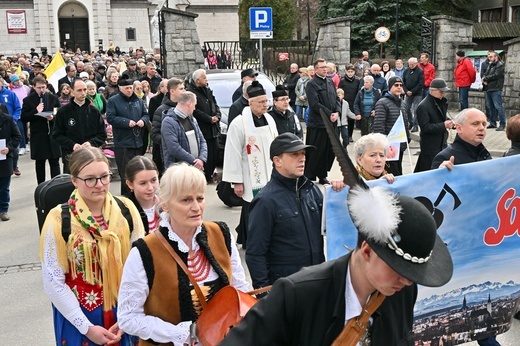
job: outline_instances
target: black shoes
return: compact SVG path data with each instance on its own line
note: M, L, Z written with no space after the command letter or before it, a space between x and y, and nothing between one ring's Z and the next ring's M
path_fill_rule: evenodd
M10 218L7 212L0 212L0 220L3 221L9 221L10 219Z
M496 124L491 123L486 127L489 129L497 128Z
M329 185L331 183L325 178L320 178L319 180L319 184L325 185Z
M496 131L505 131L505 126L504 125L500 125L497 129L496 127Z

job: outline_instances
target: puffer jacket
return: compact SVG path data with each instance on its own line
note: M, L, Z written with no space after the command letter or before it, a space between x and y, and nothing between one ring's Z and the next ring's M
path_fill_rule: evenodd
M152 125L152 129L150 133L150 137L154 144L161 145L161 126L163 118L163 114L172 108L176 107L177 103L172 101L169 96L165 96L161 104L157 109L153 117Z
M287 276L294 273L303 267L318 264L324 262L323 243L323 238L321 234L321 216L323 205L323 196L318 187L304 176L294 179L284 177L277 170L273 169L271 179L253 200L250 207L249 225L246 255L246 259L254 288L264 287L274 282L277 278Z
M401 114L401 98L390 93L388 93L378 101L375 106L375 116L373 124L373 133L381 133L385 135L388 135L397 120ZM409 131L409 126L407 117L403 117L406 134L408 139L410 138ZM404 151L407 147L406 143L401 143L401 150Z

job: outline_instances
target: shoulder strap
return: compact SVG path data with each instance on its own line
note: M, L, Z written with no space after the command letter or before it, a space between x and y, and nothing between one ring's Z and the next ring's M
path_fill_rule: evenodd
M130 234L134 228L133 221L132 217L128 208L123 202L122 200L115 196L113 196L114 198L121 210L122 214L128 222L129 228Z
M332 344L332 346L355 346L364 334L368 326L370 316L373 314L382 303L386 297L377 290L370 298L364 307L360 316L351 318L345 326L342 331Z
M203 294L198 284L189 271L186 265L179 256L173 249L161 233L159 230L153 233L158 238L160 242L181 268L185 273L188 277L191 283L194 288L197 295L203 310L206 307L207 303Z
M62 210L61 214L62 226L62 236L66 243L68 242L69 237L71 233L71 223L69 207L68 202L61 204Z

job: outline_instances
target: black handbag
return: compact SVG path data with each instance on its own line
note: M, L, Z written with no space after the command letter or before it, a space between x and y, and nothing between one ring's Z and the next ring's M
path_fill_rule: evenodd
M218 183L216 188L217 194L221 201L226 205L230 207L239 206L241 206L243 200L234 193L234 189L233 188L229 182L222 181Z

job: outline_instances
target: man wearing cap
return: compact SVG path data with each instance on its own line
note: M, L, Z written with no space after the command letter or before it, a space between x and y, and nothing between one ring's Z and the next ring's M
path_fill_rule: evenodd
M127 70L123 72L122 77L122 78L126 79L130 79L135 80L139 79L141 76L137 70L137 62L134 60L129 60L127 64Z
M241 96L230 106L228 114L228 127L235 118L242 113L243 109L249 105L249 100L248 102L249 97L247 93L247 89L252 83L251 79L250 80L243 83L242 90L243 91Z
M273 99L273 105L268 112L273 118L276 122L277 130L279 134L289 132L296 135L300 138L303 138L303 133L301 125L299 120L296 116L294 112L289 109L289 105L290 101L289 96L286 90L283 85L278 85L272 93Z
M327 69L327 65L325 59L317 59L314 64L315 70L315 76L307 83L306 92L310 110L308 120L307 129L306 144L312 145L316 147L316 151L312 152L307 152L307 162L305 173L308 178L313 181L318 178L320 184L328 184L327 175L331 168L334 160L334 155L329 137L327 134L320 111L321 110L325 113L329 120L335 126L341 110L340 101L333 83L326 75Z
M258 76L258 72L253 70L254 69L246 69L241 72L241 84L235 91L232 96L232 100L233 104L237 99L239 99L243 92L242 87L244 82L249 81L247 80L254 81L255 81L257 76Z
M246 315L242 321L232 329L220 345L299 345L303 346L361 344L393 346L414 344L412 329L413 323L413 309L417 296L417 284L433 287L442 286L450 280L453 272L453 263L445 244L437 234L437 226L430 212L417 200L404 196L395 196L380 188L365 190L355 187L351 191L347 200L349 212L358 231L358 240L356 248L348 254L331 261L305 268L288 277L278 279L267 296L259 301Z
M390 78L388 82L389 90L382 98L378 100L375 106L375 115L373 125L373 132L388 135L395 123L402 114L401 111L401 96L403 88L403 80L399 77L394 76ZM395 176L402 175L402 162L403 154L407 147L406 143L401 143L400 148L399 161L386 161L386 171L393 174ZM409 133L408 118L403 115L403 120L407 137L410 138Z
M455 85L459 90L459 99L461 110L468 108L469 89L472 83L474 83L476 79L476 71L474 66L469 59L465 57L465 51L456 51L456 66L454 72Z
M283 133L276 137L270 147L270 157L273 163L273 167L270 180L253 200L250 207L250 212L246 256L246 261L251 277L254 289L271 285L279 278L293 274L303 267L318 264L324 262L323 239L321 232L321 219L323 204L323 195L318 187L304 176L305 162L305 149L315 150L313 146L305 145L299 137L291 133Z
M133 91L133 81L128 79L121 79L118 81L119 93L109 98L107 102L106 115L108 123L112 125L113 133L115 158L119 174L121 178L121 195L125 195L130 192L128 187L125 182L125 178L124 174L126 165L134 156L141 155L143 148L148 143L144 143L142 134L149 119L147 110L142 99L137 96Z
M452 120L447 118L448 102L444 96L445 92L450 90L443 79L438 78L431 81L428 95L423 99L417 108L417 118L420 129L420 154L414 172L418 172L430 170L433 160L437 154L447 146L447 139L449 134L447 130L452 128L454 124Z
M247 231L249 215L249 205L253 198L267 183L270 179L271 172L270 167L269 150L271 143L278 134L275 121L267 112L268 106L268 100L265 89L258 81L253 81L247 90L249 97L249 107L245 107L240 115L229 125L224 154L223 173L222 180L233 184L235 194L243 200L240 222L236 229L238 234L237 242L245 247L247 239Z
M37 61L31 64L32 70L29 75L29 82L32 86L32 81L36 74L40 72L42 72L45 67L41 62Z

